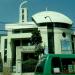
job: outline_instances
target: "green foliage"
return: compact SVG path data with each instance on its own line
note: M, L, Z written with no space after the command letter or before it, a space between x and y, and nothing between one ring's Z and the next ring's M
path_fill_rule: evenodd
M33 32L31 38L31 43L34 44L38 44L42 42L42 38L40 33L41 32L37 30Z

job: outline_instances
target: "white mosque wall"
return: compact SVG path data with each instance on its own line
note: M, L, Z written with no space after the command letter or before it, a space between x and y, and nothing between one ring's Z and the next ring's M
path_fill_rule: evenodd
M48 54L48 37L47 30L47 26L41 26L43 27L38 27L38 28L40 31L42 39L42 45L45 49L44 53L47 54Z
M55 51L54 50L55 54L63 54L62 49L64 49L63 51L65 50L64 54L72 54L72 42L71 42L72 40L71 40L71 30L65 28L54 28L54 47L55 47ZM62 34L63 34L63 32L67 35L64 38ZM64 46L62 46L63 45L62 42L66 42L64 43ZM68 42L68 45L67 45ZM65 49L67 49L65 50ZM63 47L63 48L62 47ZM65 48L66 47L66 48ZM67 50L67 51L66 51Z

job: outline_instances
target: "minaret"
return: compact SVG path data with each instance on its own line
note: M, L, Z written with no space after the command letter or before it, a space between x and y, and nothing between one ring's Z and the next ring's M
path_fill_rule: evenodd
M20 5L19 12L20 10L19 17L19 23L23 23L27 22L27 8L26 7L22 7L26 2L27 4L27 1L23 1Z

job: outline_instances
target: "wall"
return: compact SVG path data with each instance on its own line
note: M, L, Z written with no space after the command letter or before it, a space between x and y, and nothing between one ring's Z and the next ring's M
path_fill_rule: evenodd
M39 29L42 37L42 46L45 47L44 53L47 54L48 54L48 39L47 30L47 26L40 26L39 28L38 26L38 31Z
M55 54L61 54L61 41L64 40L70 41L70 49L72 50L71 37L71 30L63 28L54 28L54 42L55 50ZM62 34L64 31L66 33L66 37L63 37ZM70 55L72 53L71 51Z

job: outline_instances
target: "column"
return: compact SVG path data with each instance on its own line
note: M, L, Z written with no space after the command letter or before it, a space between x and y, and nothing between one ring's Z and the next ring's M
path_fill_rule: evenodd
M20 47L16 47L16 73L17 75L21 75L22 71L22 67L21 58L21 48Z
M12 53L11 44L11 40L10 36L8 36L7 43L7 64L6 68L7 66L8 75L11 75L12 69Z

